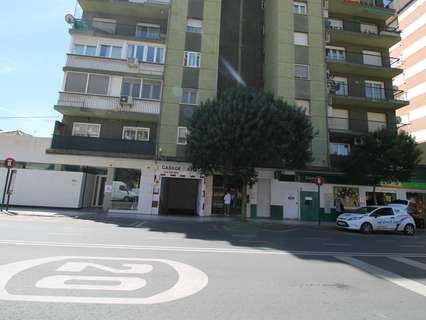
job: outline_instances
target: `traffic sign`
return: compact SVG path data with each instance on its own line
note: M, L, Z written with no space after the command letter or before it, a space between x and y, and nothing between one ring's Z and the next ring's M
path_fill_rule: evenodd
M322 186L325 182L325 181L324 177L320 176L318 176L314 178L314 183L318 186Z
M3 166L8 169L15 168L16 166L16 160L14 158L8 157L10 158L6 158L3 163Z

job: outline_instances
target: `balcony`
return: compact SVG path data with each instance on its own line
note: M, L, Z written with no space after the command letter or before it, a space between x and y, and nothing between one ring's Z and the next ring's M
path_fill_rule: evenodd
M346 43L352 45L372 47L370 46L381 48L389 48L397 43L401 40L400 33L397 29L389 27L384 27L376 25L365 24L355 21L344 20L340 25L336 25L334 19L325 19L326 29L329 33L328 45L337 45Z
M395 67L398 65L399 59L390 57L386 57L358 52L351 52L345 51L338 54L331 52L327 52L326 58L328 69L334 74L338 73L343 74L350 74L371 77L379 77L391 79L403 72L403 70Z
M120 97L94 95L77 93L64 92L60 92L58 102L55 109L65 115L73 116L96 117L112 119L126 120L157 121L160 114L160 101L145 100L133 98L131 104L129 103L124 104L120 103Z
M77 0L84 12L93 12L111 15L118 15L138 17L139 18L144 17L152 19L157 19L167 20L168 17L171 0Z
M113 139L97 138L88 137L69 136L53 135L52 140L51 148L48 153L92 154L95 155L111 156L111 153L127 155L129 154L148 157L153 157L155 154L155 144L151 142L136 141Z
M408 101L400 100L395 98L403 93L400 90L390 89L373 86L366 86L340 83L336 83L335 90L331 91L333 105L353 107L359 107L366 108L373 107L394 110L408 104Z
M395 10L388 7L384 5L384 0L329 0L328 8L329 12L334 14L354 16L370 19L380 20L384 22L395 14Z
M160 43L165 43L166 35L161 33L155 32L151 32L139 31L136 24L122 24L102 21L102 22L83 19L76 19L72 25L70 32L71 34L78 33L93 36L105 37L123 39L127 39L139 41L146 41Z
M65 69L70 68L76 69L95 70L99 70L106 71L111 74L117 73L120 74L132 74L136 76L140 74L157 76L162 78L164 71L164 65L160 64L148 63L129 63L128 60L123 59L119 59L107 58L96 56L79 55L73 54L68 54Z
M361 119L348 118L332 117L328 117L328 125L329 131L335 134L340 134L363 135L369 132L373 132L386 127L391 126L396 129L396 124L394 123L389 124L386 122L380 121L376 121Z

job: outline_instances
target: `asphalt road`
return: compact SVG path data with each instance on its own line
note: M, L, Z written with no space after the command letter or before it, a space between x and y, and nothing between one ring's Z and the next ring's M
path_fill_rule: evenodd
M331 227L287 226L265 223L242 223L234 220L199 222L189 219L151 219L143 220L95 218L91 216L77 218L12 216L0 215L0 320L97 319L107 320L168 319L269 319L426 319L426 231L420 231L413 237L390 234L363 235L349 232L338 231Z

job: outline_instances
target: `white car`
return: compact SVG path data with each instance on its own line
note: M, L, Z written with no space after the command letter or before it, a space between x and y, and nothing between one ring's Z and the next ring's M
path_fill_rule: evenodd
M375 231L385 231L402 232L408 235L414 235L416 229L414 220L413 219L402 206L366 206L368 207L363 207L356 210L339 215L336 221L336 227L345 229L361 231L363 233L371 233Z

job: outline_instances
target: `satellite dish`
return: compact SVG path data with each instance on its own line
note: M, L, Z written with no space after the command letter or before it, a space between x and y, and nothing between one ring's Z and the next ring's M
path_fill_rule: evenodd
M65 21L69 24L73 24L75 21L75 17L71 14L67 14L65 17Z

